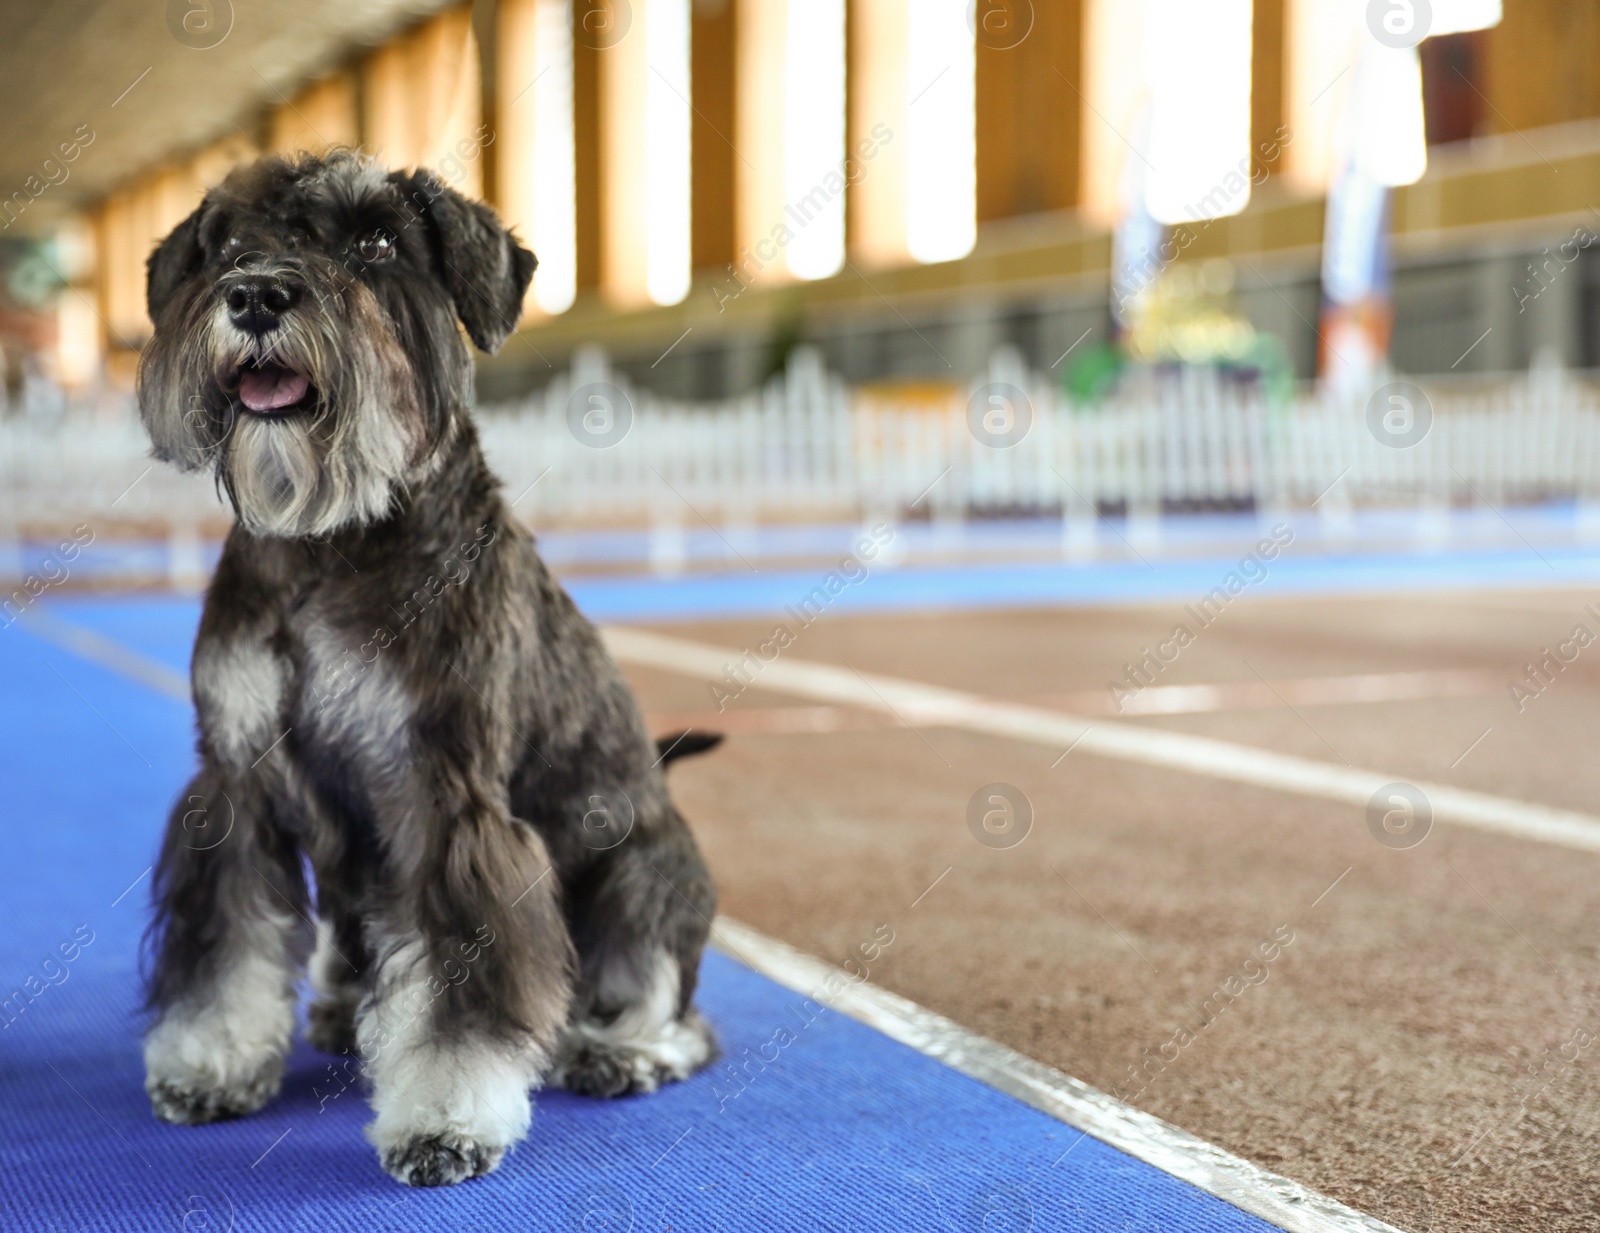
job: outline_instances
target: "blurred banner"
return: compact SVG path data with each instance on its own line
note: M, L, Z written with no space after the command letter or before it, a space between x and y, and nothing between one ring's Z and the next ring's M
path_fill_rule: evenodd
M1424 39L1494 26L1502 15L1496 0L1372 0L1363 7L1339 5L1352 15L1345 40L1355 68L1330 85L1337 117L1324 227L1322 274L1323 299L1317 369L1324 380L1338 387L1366 384L1386 366L1393 321L1390 190L1419 181L1428 169L1427 133L1419 46Z

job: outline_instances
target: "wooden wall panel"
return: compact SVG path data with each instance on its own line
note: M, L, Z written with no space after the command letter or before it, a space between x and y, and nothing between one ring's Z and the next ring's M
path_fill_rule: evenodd
M598 136L602 198L600 211L601 285L609 304L622 310L648 307L649 233L647 214L654 206L647 198L649 73L648 0L636 0L631 5L632 24L625 34L599 52L600 130Z
M1287 120L1285 95L1286 79L1286 15L1285 0L1253 0L1251 122L1251 150L1254 175L1275 174L1281 159L1281 140L1278 130ZM1264 161L1263 151L1277 156Z
M734 69L735 129L732 138L741 155L735 170L734 246L740 253L740 278L764 284L789 280L785 259L769 239L775 228L786 224L785 127L787 17L791 0L736 0L738 11Z
M481 156L487 134L479 132L483 121L480 66L469 6L449 10L393 40L367 57L362 74L362 144L393 168L429 167L453 187L470 196L481 196L483 184Z
M273 109L268 122L268 147L272 152L289 154L299 151L321 152L333 147L354 147L360 142L357 79L353 72L341 71L330 75L300 91L297 95Z
M977 47L977 209L980 222L1073 207L1079 203L1080 128L1082 77L1082 8L1080 0L1051 0L1047 3L1030 3L1026 0L978 0L973 10Z
M1501 24L1488 32L1485 42L1485 91L1490 105L1484 123L1490 132L1514 131L1600 115L1600 6L1590 0L1506 0Z
M854 159L865 148L876 148L859 178L847 191L847 246L853 260L871 268L899 265L909 260L906 242L906 173L905 152L908 136L909 94L907 78L908 0L849 0L847 7L847 148ZM877 132L887 134L881 141L874 138Z
M602 239L604 228L603 161L601 157L602 103L600 60L603 53L596 48L594 41L580 35L574 39L573 62L576 224L577 246L577 284L580 290L597 289L602 283Z
M695 270L710 269L723 276L735 259L736 157L734 145L737 122L735 69L738 5L732 0L701 1L694 6L691 33L691 78L694 107L692 138L692 263Z

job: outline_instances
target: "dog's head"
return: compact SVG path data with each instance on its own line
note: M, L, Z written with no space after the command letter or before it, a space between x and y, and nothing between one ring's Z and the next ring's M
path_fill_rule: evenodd
M385 516L399 486L425 472L446 442L469 397L473 366L456 321L480 349L494 351L514 328L536 262L485 206L456 194L428 172L388 172L364 156L342 152L323 157L268 158L230 174L157 248L148 261L148 306L155 329L141 359L138 406L158 456L189 470L214 467L243 524L258 535L315 536Z

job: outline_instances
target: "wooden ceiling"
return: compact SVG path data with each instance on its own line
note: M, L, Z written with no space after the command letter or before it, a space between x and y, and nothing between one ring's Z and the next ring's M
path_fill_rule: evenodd
M315 76L425 16L449 6L449 0L96 0L0 0L0 199L29 193L27 208L9 231L37 232L74 208L90 204L121 181L163 160L239 130L254 134L264 110ZM67 162L60 146L77 153Z

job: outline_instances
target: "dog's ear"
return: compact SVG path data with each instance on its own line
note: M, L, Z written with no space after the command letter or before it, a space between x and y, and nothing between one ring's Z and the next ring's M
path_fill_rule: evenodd
M153 251L147 261L147 304L151 321L159 321L161 312L181 283L198 272L203 262L203 253L200 243L200 223L204 207L203 203L177 226Z
M495 352L515 328L521 316L523 300L537 263L534 254L520 245L486 204L468 199L444 185L434 174L422 170L409 178L410 198L427 219L434 248L458 316L475 345L485 353Z

